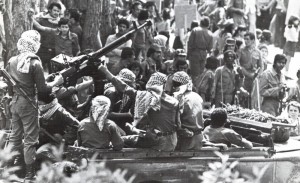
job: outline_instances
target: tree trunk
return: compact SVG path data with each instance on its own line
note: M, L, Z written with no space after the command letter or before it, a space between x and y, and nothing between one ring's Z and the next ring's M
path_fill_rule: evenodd
M87 10L83 29L83 33L82 50L89 49L97 50L101 48L101 44L97 37L98 32L100 27L100 21L99 17L101 16L101 9L102 0L88 0L87 5Z
M6 44L6 52L4 60L4 64L6 67L7 62L10 58L18 53L17 48L17 42L23 32L27 30L32 29L32 24L29 20L27 15L28 11L30 8L34 8L32 5L34 4L35 0L6 0L5 3L5 11L3 15Z
M68 9L73 9L75 8L81 11L86 11L87 9L87 5L90 0L62 0L62 2L66 7Z
M103 0L102 3L101 21L100 31L101 39L102 44L105 45L107 38L112 32L111 14L110 0Z
M87 9L85 17L85 20L83 28L83 37L82 50L89 49L99 50L105 43L108 36L111 32L111 28L110 7L110 0L87 0ZM98 37L98 35L97 37L99 31L100 32L100 36L101 42Z

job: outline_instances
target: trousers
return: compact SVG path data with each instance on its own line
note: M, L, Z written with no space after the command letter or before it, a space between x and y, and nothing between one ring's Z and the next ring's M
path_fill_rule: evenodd
M15 151L21 152L23 147L24 153L25 164L30 164L34 163L36 154L36 146L38 143L39 131L38 110L33 107L23 96L19 95L14 95L12 99L12 105L11 109L12 115L12 130L10 138L10 145L12 145L12 150ZM24 145L22 141L24 135Z

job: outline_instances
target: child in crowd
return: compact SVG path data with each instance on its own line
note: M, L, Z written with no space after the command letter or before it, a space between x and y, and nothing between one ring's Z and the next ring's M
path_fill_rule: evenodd
M204 138L206 138L209 142L216 143L221 143L226 144L229 148L231 145L235 145L249 149L253 147L252 143L244 138L233 130L228 128L223 127L227 121L227 112L225 109L221 108L216 108L211 114L211 121L210 126L206 127L203 132Z
M268 60L267 56L268 58L268 49L267 45L263 44L259 44L261 45L258 45L258 49L260 50L262 56L263 66L264 64L264 69L265 71L268 67L268 65L271 66L272 64L273 63L269 60Z
M79 53L80 49L78 38L78 36L74 33L70 32L69 25L69 20L67 19L61 18L59 22L58 21L59 30L60 30L56 36L55 34L55 55L58 55L62 53L64 54L72 57L77 55Z
M300 111L300 105L299 103L295 101L292 101L288 104L287 109L288 115L288 119L290 124L295 125L295 127L290 129L290 136L300 136L300 121L299 117Z
M295 52L299 36L299 30L300 32L299 23L299 17L293 16L292 15L289 19L288 24L285 29L284 36L286 39L286 43L284 47L283 52L287 57L287 62L285 68L285 69L287 73L289 69L289 65L292 57L294 57Z

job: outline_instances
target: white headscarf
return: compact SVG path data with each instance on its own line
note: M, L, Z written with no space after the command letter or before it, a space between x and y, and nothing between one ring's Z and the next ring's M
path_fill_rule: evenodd
M158 35L154 37L154 43L160 46L161 47L166 47L166 45L168 38L166 36L162 35Z
M107 119L107 115L109 114L109 110L110 110L111 103L110 99L104 96L96 96L92 101L91 109L90 110L90 115L91 121L95 122L97 125L100 131L102 131L105 123Z
M18 55L18 59L17 70L20 72L25 73L29 73L30 59L33 57L35 57L39 59L38 56L35 55L38 51L40 47L40 35L37 31L33 30L29 30L24 32L23 32L20 39L18 40L17 45L18 50L20 53L19 57Z

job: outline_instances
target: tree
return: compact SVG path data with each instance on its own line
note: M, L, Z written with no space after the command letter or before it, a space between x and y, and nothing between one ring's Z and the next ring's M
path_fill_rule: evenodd
M83 37L82 50L87 49L92 49L96 50L101 48L102 47L102 43L104 44L107 38L111 31L111 27L110 8L110 0L88 0L87 3L87 8L83 30ZM98 34L100 30L100 35L101 43L100 41L97 35L99 35Z
M28 14L30 14L30 8L34 8L35 0L5 0L5 8L3 16L6 44L6 52L4 60L4 65L6 65L8 60L8 59L17 54L17 42L21 35L24 31L32 29L32 24L29 18L28 19Z
M101 20L100 33L101 37L101 41L103 45L105 45L107 38L111 33L112 31L111 13L111 9L110 2L111 4L110 0L103 0L102 3Z

